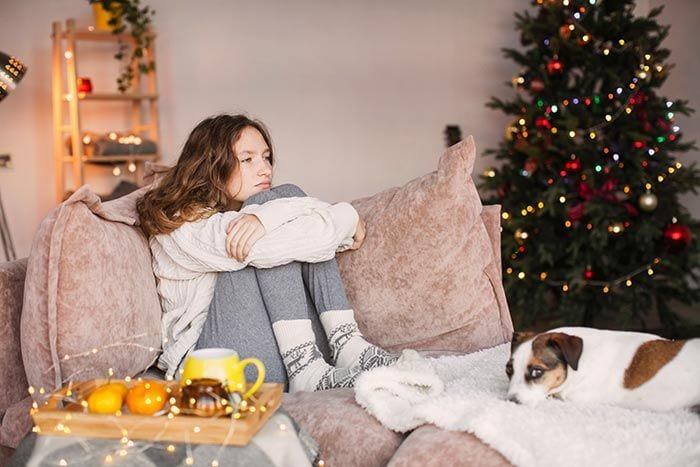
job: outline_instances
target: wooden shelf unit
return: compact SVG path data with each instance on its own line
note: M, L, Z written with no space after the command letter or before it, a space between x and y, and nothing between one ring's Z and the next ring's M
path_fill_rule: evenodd
M160 152L159 133L158 95L155 69L142 76L135 64L131 89L127 93L110 92L83 93L78 91L78 42L113 42L115 53L120 41L133 47L133 40L129 34L116 35L109 32L90 29L77 29L74 19L67 19L64 24L55 21L52 25L52 61L53 77L52 81L55 173L57 202L63 201L68 193L75 190L86 182L85 165L94 163L135 164L136 168L135 177L138 185L142 183L144 161L160 161L160 154L131 154L100 156L87 156L82 138L85 131L81 112L82 105L98 106L106 102L121 102L131 107L129 128L124 129L132 134L154 141ZM150 58L154 57L154 40L144 54ZM105 53L105 60L114 60L113 53ZM113 128L104 128L105 133L112 132ZM65 142L70 137L70 150ZM71 181L66 179L70 171Z

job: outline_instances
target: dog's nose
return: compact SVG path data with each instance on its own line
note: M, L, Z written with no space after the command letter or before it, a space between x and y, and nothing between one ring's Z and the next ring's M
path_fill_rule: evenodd
M507 399L508 401L513 402L519 404L520 404L520 402L516 395L509 395Z

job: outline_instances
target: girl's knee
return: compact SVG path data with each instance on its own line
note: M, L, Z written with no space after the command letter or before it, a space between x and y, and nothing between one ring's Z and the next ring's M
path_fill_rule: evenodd
M281 197L278 193L272 189L268 190L262 191L251 196L243 203L243 207L247 206L252 204L255 205L263 204L267 202Z
M293 184L283 184L272 188L271 190L278 194L278 196L283 197L303 197L307 196L305 192L299 187Z

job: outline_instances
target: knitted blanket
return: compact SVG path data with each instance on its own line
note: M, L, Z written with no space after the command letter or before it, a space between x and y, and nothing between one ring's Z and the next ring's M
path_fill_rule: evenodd
M395 366L375 369L360 375L355 386L357 402L387 427L396 431L405 432L424 424L432 424L448 430L470 432L498 451L512 463L519 466L545 466L640 465L669 466L700 465L700 415L684 410L661 413L600 405L587 405L550 399L533 408L505 401L508 385L504 367L509 357L509 345L504 345L467 355L426 358L413 351L405 351Z

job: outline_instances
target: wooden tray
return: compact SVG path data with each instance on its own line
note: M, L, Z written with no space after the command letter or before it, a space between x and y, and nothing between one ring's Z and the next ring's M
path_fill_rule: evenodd
M201 417L181 414L173 416L164 415L152 416L127 414L117 415L107 415L88 413L81 403L89 395L92 390L111 381L104 379L97 379L72 384L51 394L42 407L31 410L35 426L34 431L40 434L54 436L78 436L94 438L109 438L157 441L168 441L193 444L246 445L250 440L280 406L283 389L281 384L265 383L248 402L249 410L242 412L239 420L232 417ZM174 396L179 393L179 381L160 381ZM135 384L136 380L125 384Z

